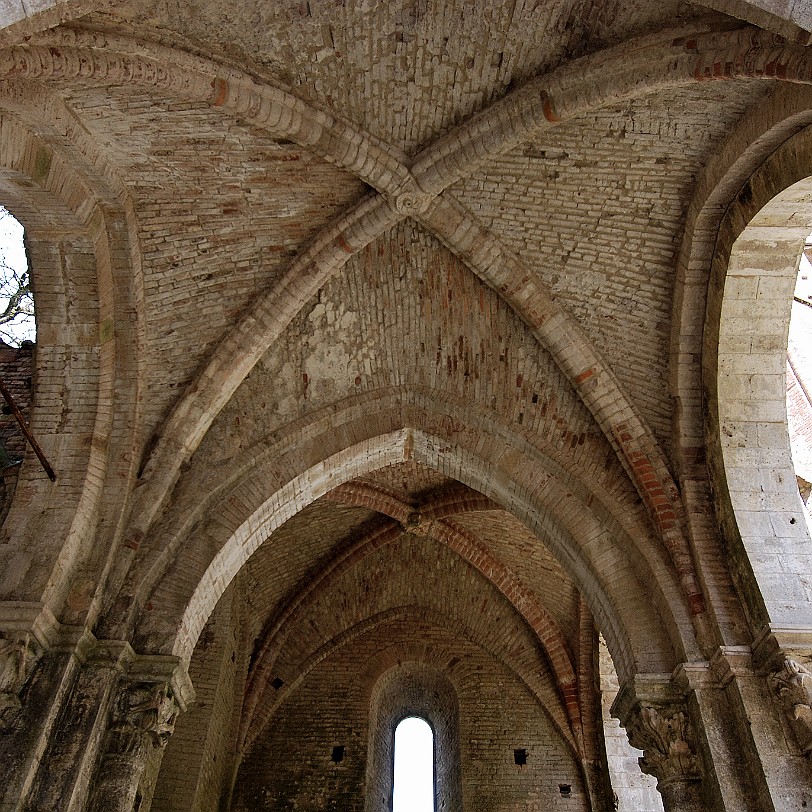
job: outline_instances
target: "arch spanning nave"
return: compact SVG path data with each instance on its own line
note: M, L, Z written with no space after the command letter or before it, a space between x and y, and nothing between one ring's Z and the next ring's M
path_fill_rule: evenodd
M48 0L3 7L0 34L0 199L25 226L39 323L31 376L30 425L58 476L52 483L31 453L3 482L7 509L0 542L0 811L386 810L391 802L393 731L405 715L424 717L434 732L436 810L757 811L803 809L812 797L812 544L790 457L785 400L787 328L800 252L812 228L812 15L804 3L567 0L464 3L460 0L284 0L269 2Z

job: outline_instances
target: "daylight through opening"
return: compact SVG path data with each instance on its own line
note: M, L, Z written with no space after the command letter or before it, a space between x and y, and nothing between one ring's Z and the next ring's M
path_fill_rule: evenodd
M789 334L787 360L787 413L791 447L796 476L802 499L808 509L812 503L812 404L812 323L812 264L809 259L812 249L812 236L807 239L800 261L793 300Z
M33 296L24 240L24 228L16 218L0 205L0 339L8 346L19 347L22 341L36 341L36 328Z
M393 812L434 812L434 739L432 729L426 721L418 717L407 717L400 722L395 731L394 760Z

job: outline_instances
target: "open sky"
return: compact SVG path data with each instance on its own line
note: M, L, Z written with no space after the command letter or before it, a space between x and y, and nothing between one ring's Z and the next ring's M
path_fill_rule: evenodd
M27 271L27 261L23 239L24 230L22 225L0 205L0 266L5 265L14 269L18 274ZM13 323L8 326L8 332L15 340L15 345L24 340L35 340L36 336L35 321L33 317L22 321ZM6 307L7 299L2 298L2 287L0 287L0 313ZM2 267L0 267L0 276L2 276Z

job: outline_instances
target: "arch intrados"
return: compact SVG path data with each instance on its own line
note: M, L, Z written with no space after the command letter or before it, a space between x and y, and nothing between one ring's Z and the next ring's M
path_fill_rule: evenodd
M549 663L562 697L573 730L578 730L581 722L577 701L577 682L571 653L565 638L554 618L536 596L502 561L495 557L469 533L447 521L439 520L421 524L418 533L445 547L475 570L497 590L538 640ZM360 539L323 566L318 566L318 575L309 581L290 603L285 607L265 633L248 676L245 706L249 709L259 702L271 677L274 666L288 639L295 634L297 625L326 590L349 570L357 566L369 555L377 553L382 546L396 543L404 533L397 516L405 517L408 507L401 503L387 506L395 515L389 514L395 523L378 528L366 537ZM368 507L362 502L355 500L345 503Z
M329 406L290 424L264 442L237 459L232 470L219 470L216 482L206 482L205 489L191 481L181 485L163 523L138 552L137 563L132 569L125 585L126 594L134 597L133 603L142 604L160 581L180 547L224 501L230 503L234 495L244 504L253 483L266 479L265 472L269 467L276 473L290 456L300 455L309 438L320 434L319 444L305 452L308 458L317 459L330 450L339 451L338 432L358 438L369 437L371 431L364 418L374 412L383 425L430 427L432 433L448 433L448 422L499 437L505 449L531 456L539 469L560 481L566 492L586 505L616 537L628 536L640 550L650 543L651 531L642 509L637 504L619 465L612 472L602 463L588 488L581 479L582 468L576 469L550 438L532 435L508 423L497 413L431 390L402 387L375 391L343 400L341 412ZM652 567L666 571L669 565L656 545L652 552ZM288 468L291 478L301 473L299 461L295 460ZM276 487L279 480L277 475L272 486ZM265 499L264 491L257 499Z
M439 513L435 510L432 502L422 509L424 518L441 518L446 509L452 513L456 511L457 507L487 509L502 508L490 499L477 493L473 503L466 493L475 493L466 488L458 494L464 502L459 505L456 500L444 507L441 495ZM590 502L590 493L576 482L565 479L561 484L564 489L560 494L562 502L580 498L582 507ZM247 511L249 507L238 481L233 489L222 493L212 502L214 513L220 512L217 506L223 502L232 505L236 499ZM324 432L331 436L337 431L344 432L344 422L341 418L341 413L336 413L329 409L323 428ZM140 597L131 603L141 605L146 601L148 593L155 596L157 580L155 573L142 584L143 588L139 591ZM260 457L256 454L252 454L251 459L258 467L253 466L245 472L246 481L251 483L262 482L263 478ZM267 449L263 453L267 463L276 466L288 452L282 447L274 446ZM388 514L399 520L406 520L408 511L405 506L388 504L379 506L383 512L392 511ZM290 451L295 455L300 452L305 458L312 458L312 451L302 450L300 434L296 434L288 439ZM186 516L185 527L195 528L195 536L200 537L200 525L203 520L201 513ZM166 537L175 539L175 543L185 546L186 533L178 532L176 525L166 530ZM527 443L524 439L518 441L509 431L501 438L504 449L512 448L518 444ZM169 556L166 550L162 550L157 556L158 561L152 562L153 569L165 570ZM567 677L566 673L569 669L561 666L556 670L561 678L562 690L569 691L572 680ZM359 483L348 482L340 485L328 494L328 498L332 498L331 494L339 494L345 488L354 489L360 487ZM538 459L530 466L537 470L547 464L543 456L535 452ZM318 438L314 447L318 449L318 453L322 453L329 448L329 444ZM311 437L314 433L312 424L305 420L301 429ZM557 645L548 646L552 660L556 659ZM175 591L178 587L174 585L163 588L163 595ZM623 529L616 527L611 531L615 537L623 536ZM558 505L558 499L554 497L547 497L547 504ZM642 582L649 583L649 577L644 573L639 576ZM203 544L208 547L218 545L209 540ZM394 421L402 424L404 416L397 416ZM358 431L355 429L348 431L349 435L358 436ZM160 595L150 602L161 603L162 596ZM601 521L607 522L611 517L607 514ZM291 476L298 472L298 469L291 469ZM193 489L195 494L200 493L202 489ZM542 634L540 639L547 640L547 636ZM364 403L369 407L368 399L364 398ZM390 420L384 420L384 424L393 422ZM145 587L147 583L153 584L149 588ZM594 501L590 510L595 510ZM417 423L426 424L425 419ZM254 507L258 506L260 502L254 502ZM144 563L148 563L152 559L147 558ZM363 430L370 430L365 424ZM223 475L218 471L218 478ZM202 500L196 500L195 504L197 504ZM366 415L370 414L367 408ZM413 414L412 419L417 416Z
M786 414L786 355L793 290L804 242L812 230L812 177L803 177L769 197L797 171L812 172L812 139L807 131L803 153L793 149L797 136L784 144L752 179L726 217L726 242L716 251L715 266L724 276L724 290L718 312L716 347L709 341L706 375L710 375L714 358L717 366L712 418L717 420L715 439L721 451L721 465L715 470L728 506L722 509L723 524L727 523L728 538L744 546L735 572L755 634L766 625L790 627L812 623L812 604L791 585L804 574L793 567L799 546L808 547L811 540L795 480ZM768 167L783 153L792 155L791 169L774 178ZM757 589L747 588L748 579L755 578ZM730 528L730 510L735 520L736 532Z
M6 77L0 83L0 108L13 114L24 126L32 129L41 143L46 142L69 168L70 186L62 188L53 185L54 191L70 210L83 222L88 222L99 202L118 206L127 194L127 187L100 149L98 144L77 115L56 92L40 83L30 79Z
M302 447L302 436L297 432L288 436L285 446L276 446L268 448L265 452L266 462L276 472L279 466L290 471L289 476L293 478L301 473L299 458L316 459L326 453L333 447L337 450L341 447L336 437L340 435L362 437L369 434L368 418L370 405L368 398L362 398L360 405L349 409L349 414L354 416L355 423L350 425L346 424L346 415L327 410L323 418L316 422L303 421L300 431L305 433L309 439L315 435L315 430L319 425L324 433L308 448ZM128 602L133 604L135 612L146 600L148 594L156 595L156 586L174 554L165 548L156 553L156 558L148 557L144 561L147 568L146 577L139 592L140 597ZM383 425L403 425L405 420L413 421L417 419L418 424L427 426L438 425L442 433L447 430L446 420L442 414L433 419L428 417L419 418L419 413L412 410L409 418L402 414L399 408L391 416L382 420ZM653 556L652 561L657 574L647 571L640 576L643 583L656 582L657 577L669 580L668 565L663 552L656 546L649 543L650 548L647 554ZM533 461L530 465L530 469L543 470L546 464L545 459L522 438L516 439L508 430L503 439L504 447L513 449L517 444L522 449L522 453L531 455ZM257 499L265 499L265 492L255 487L257 482L263 482L263 467L251 467L246 474L247 490L257 495ZM578 497L572 495L578 493L575 481L569 481L565 479L566 485L560 494L561 504ZM195 538L200 540L202 536L199 524L202 520L201 515L190 515L185 518L186 527L195 528ZM179 544L187 536L173 527L167 537L174 539L174 543ZM174 583L164 590L164 598L169 594L174 594L187 588ZM235 499L241 504L245 504L245 492L240 489L234 489ZM589 501L589 492L585 490L578 509L583 511L585 502ZM546 494L547 504L557 509L561 506L557 501ZM646 535L638 534L638 549L644 550ZM611 532L619 538L623 536L623 530L616 526ZM286 459L289 453L296 458L293 465L287 466ZM539 531L543 534L551 532L549 522ZM233 499L224 493L221 498L231 504ZM634 563L642 566L643 556L637 556ZM669 616L670 611L666 605L662 611L664 616ZM270 486L275 490L279 481L278 476ZM163 598L159 595L151 601L159 604ZM590 516L599 505L594 504L589 509ZM494 419L487 424L492 428L489 433L493 434ZM671 595L678 594L678 588L671 589ZM235 524L227 531L231 533L237 528ZM253 506L258 510L260 504L258 500ZM190 582L188 588L190 592L195 586ZM679 610L677 597L675 602L676 612ZM213 542L209 540L204 543L210 547ZM666 582L664 588L668 594L669 587ZM466 413L471 418L470 407ZM515 456L515 452L511 451L511 456ZM222 543L217 541L215 547ZM399 400L396 393L394 399ZM199 488L194 493L200 493ZM255 455L251 458L256 461Z
M244 522L215 556L184 601L183 617L170 625L179 630L172 644L173 653L186 661L190 658L196 639L220 595L239 569L270 533L296 512L337 485L371 470L408 459L413 459L485 492L550 541L550 546L590 600L590 607L609 641L623 674L634 673L635 662L650 670L668 670L675 664L672 643L668 642L661 618L653 608L651 590L641 590L640 583L630 572L628 561L624 566L628 576L620 583L605 584L571 539L566 537L563 527L554 527L545 523L533 494L519 494L512 480L489 464L464 451L450 448L443 439L428 437L421 432L405 429L383 437L375 437L339 452L280 489ZM610 539L596 523L593 543L611 544ZM677 645L685 645L678 636L691 628L685 612L677 632ZM611 553L607 547L603 552L613 561L618 552ZM166 587L172 593L178 589L177 583ZM149 641L150 634L147 626L143 632ZM600 562L610 565L603 555ZM459 471L465 468L465 475L461 477Z

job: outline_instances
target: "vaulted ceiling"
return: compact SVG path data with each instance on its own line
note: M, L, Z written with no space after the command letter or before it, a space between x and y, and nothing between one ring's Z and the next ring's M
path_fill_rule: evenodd
M139 643L189 658L212 609L232 582L240 587L250 659L243 742L257 738L281 700L274 681L291 690L334 651L387 624L418 640L432 629L449 631L499 662L536 697L568 745L578 750L581 707L573 698L593 616L622 671L671 671L703 606L682 520L676 477L672 354L676 261L697 178L734 129L769 98L772 49L795 47L712 4L570 0L491 3L421 0L291 0L270 3L130 1L79 8L65 26L33 33L2 54L0 107L70 166L89 165L126 203L132 257L134 369L138 390L132 457L139 462L133 509L122 526L127 552L114 562L107 631L136 626Z

